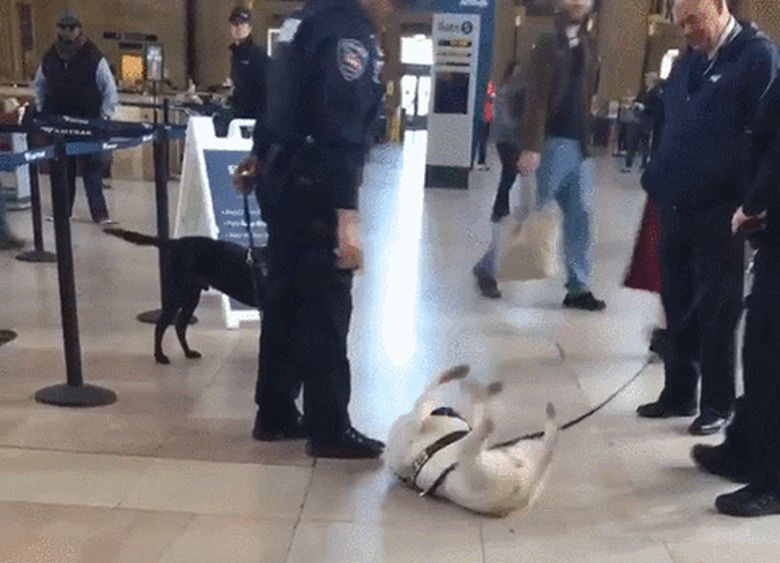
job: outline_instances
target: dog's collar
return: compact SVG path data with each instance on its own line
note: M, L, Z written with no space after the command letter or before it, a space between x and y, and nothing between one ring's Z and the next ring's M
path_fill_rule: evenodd
M421 492L420 496L434 495L439 487L445 480L448 475L459 465L455 462L453 463L445 469L428 489Z
M438 439L423 450L417 457L412 464L412 477L409 479L405 479L406 482L415 486L417 479L423 468L434 455L443 449L459 440L469 433L471 430L460 430L448 434Z

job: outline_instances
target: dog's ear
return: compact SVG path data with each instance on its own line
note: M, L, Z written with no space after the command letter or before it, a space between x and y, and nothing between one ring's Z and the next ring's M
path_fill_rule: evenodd
M439 379L439 383L442 384L452 381L461 379L465 377L469 372L469 366L464 364L453 367L446 371L441 375Z
M487 386L486 391L489 396L493 396L498 394L503 391L503 382L494 382Z

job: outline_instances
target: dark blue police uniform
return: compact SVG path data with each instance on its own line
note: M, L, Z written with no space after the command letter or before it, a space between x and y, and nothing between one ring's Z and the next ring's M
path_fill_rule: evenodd
M233 96L231 101L234 112L234 117L256 119L261 114L265 100L266 86L265 81L267 70L268 58L262 47L255 44L251 36L238 43L230 44L231 56L231 76L234 86Z
M303 384L305 433L309 436L310 453L318 454L346 441L348 446L366 439L352 429L348 412L350 393L350 369L347 353L347 338L351 309L352 272L337 269L335 256L337 209L355 209L364 160L380 106L382 88L380 84L381 58L369 17L355 0L316 0L286 21L280 31L278 49L270 62L266 108L255 129L253 150L261 164L256 193L269 236L267 251L268 278L263 313L256 401L259 408L254 436L293 437L301 416L293 403Z

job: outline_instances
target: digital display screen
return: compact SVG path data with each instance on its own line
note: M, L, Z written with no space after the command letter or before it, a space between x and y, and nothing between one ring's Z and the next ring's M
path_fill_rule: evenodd
M442 71L436 73L435 79L434 96L434 113L443 114L468 114L468 98L470 79L469 73Z

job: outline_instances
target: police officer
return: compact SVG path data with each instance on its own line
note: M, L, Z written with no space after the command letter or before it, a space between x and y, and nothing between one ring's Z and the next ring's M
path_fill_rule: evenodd
M265 100L265 79L267 71L267 56L262 47L254 43L251 33L251 24L252 16L249 9L238 6L232 10L229 19L231 36L234 42L230 44L231 56L231 77L234 87L231 101L234 113L234 117L255 119L261 114Z
M751 188L741 207L736 211L732 219L732 231L752 233L749 237L755 247L753 284L748 298L743 351L744 407L734 424L740 423L740 434L727 434L726 442L708 451L701 445L694 449L694 459L700 463L701 454L706 453L717 469L737 468L740 479L748 483L746 487L717 497L716 506L719 512L734 516L760 516L780 513L780 352L780 229L780 80L776 80L767 97L765 117L757 122L753 129L753 158L747 159L751 164L749 174ZM734 472L717 471L733 478Z
M263 117L255 128L253 153L237 167L236 186L246 194L250 177L256 178L256 193L269 234L267 253L268 275L263 314L256 399L259 408L252 436L262 441L309 437L307 452L313 456L339 458L378 458L385 445L354 430L348 412L350 393L350 369L347 353L347 338L351 309L352 272L361 264L361 244L358 229L357 195L364 159L379 110L383 90L380 83L381 59L368 11L375 15L393 7L381 0L316 0L286 21L280 31L278 49L271 61L266 106ZM303 385L303 419L293 403Z

